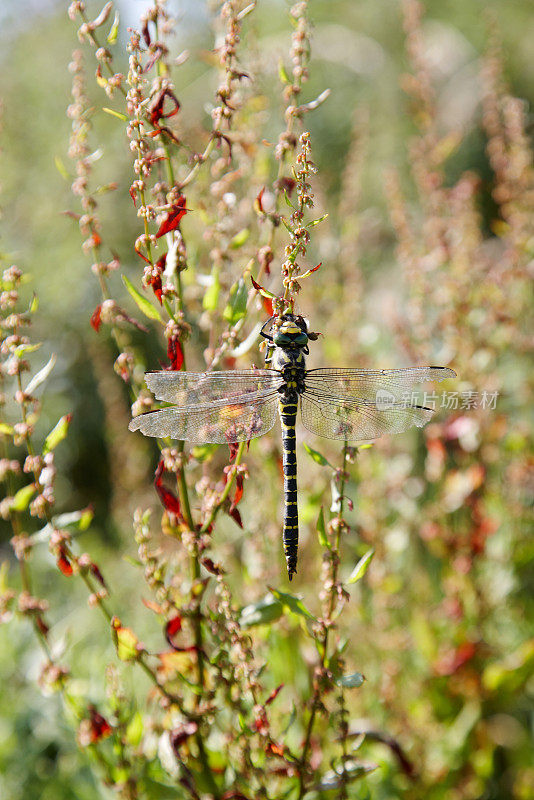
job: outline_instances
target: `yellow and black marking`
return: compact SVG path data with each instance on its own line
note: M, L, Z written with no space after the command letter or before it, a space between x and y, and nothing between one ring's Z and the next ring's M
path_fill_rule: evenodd
M286 314L273 331L273 337L267 337L272 342L265 362L281 373L284 382L280 388L279 411L282 429L284 488L285 499L284 510L283 541L288 573L290 581L297 570L298 538L297 473L296 448L296 435L295 431L299 397L305 389L304 379L308 337L304 320Z
M297 568L298 536L297 474L296 449L296 434L295 430L297 409L297 403L286 403L280 399L279 404L279 410L282 428L283 458L284 492L285 497L283 535L283 542L289 578L290 581Z

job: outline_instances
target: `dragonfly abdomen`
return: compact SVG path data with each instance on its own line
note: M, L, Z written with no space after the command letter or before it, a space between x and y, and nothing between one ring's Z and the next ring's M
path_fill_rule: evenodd
M283 542L289 578L291 580L297 566L298 538L297 474L296 449L296 435L295 431L297 408L297 402L286 402L281 399L279 403L279 407L282 429L283 459L284 493L285 500L284 507Z

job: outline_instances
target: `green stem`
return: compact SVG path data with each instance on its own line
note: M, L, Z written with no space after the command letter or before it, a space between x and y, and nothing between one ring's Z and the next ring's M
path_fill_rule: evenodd
M331 589L329 595L323 638L319 641L321 670L325 668L328 658L328 645L331 619L336 603L336 595L340 540L342 525L338 524L334 540ZM306 764L311 743L311 738L315 721L321 698L320 690L316 689L313 696L311 709L305 736L302 754L299 765L299 789L298 800L302 800L306 792L306 785L305 776ZM346 480L346 469L348 449L348 444L345 440L343 450L342 473L340 483L340 503L338 518L341 524L343 510L344 492Z

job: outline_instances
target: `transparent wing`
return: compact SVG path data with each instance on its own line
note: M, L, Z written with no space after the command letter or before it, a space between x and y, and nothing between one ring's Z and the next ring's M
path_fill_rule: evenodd
M413 426L422 427L428 422L433 413L432 409L401 403L389 403L388 408L379 408L376 403L363 400L335 399L319 390L307 390L301 397L301 416L303 425L314 434L326 438L353 441L364 441L377 438L385 434L400 433Z
M389 392L391 402L401 402L405 404L415 386L422 382L429 381L439 381L457 376L451 368L427 366L396 369L378 370L331 368L320 368L306 371L306 388L312 391L319 391L324 395L330 395L332 399L343 398L354 400L363 400L374 403L382 398L385 402Z
M321 368L307 371L305 380L306 390L302 398L301 407L303 425L317 435L335 439L358 440L373 439L387 433L399 433L413 426L422 427L431 418L433 411L417 404L411 396L415 386L426 381L439 381L457 375L451 368L428 366L386 370L376 370L329 368Z
M173 403L182 408L196 408L200 405L225 405L230 402L253 402L259 394L275 390L282 384L282 378L277 371L267 369L243 370L197 373L163 371L146 373L145 382L157 399Z
M220 444L240 442L261 436L273 427L277 414L279 393L271 391L269 395L252 396L252 404L250 398L246 403L238 401L224 405L214 403L210 406L191 408L166 408L137 416L130 422L129 429L133 431L140 430L145 436L166 437L198 443L215 443Z

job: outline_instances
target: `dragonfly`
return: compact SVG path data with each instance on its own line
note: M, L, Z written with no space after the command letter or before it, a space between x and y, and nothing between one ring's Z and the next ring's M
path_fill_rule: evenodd
M264 368L196 373L163 371L145 373L146 385L157 399L174 405L138 415L129 423L129 429L152 437L177 439L199 444L211 443L224 444L247 442L270 431L279 416L282 430L284 491L283 547L290 582L297 569L299 524L297 498L296 424L298 408L303 426L316 436L348 442L367 442L386 434L400 433L413 426L422 427L432 418L433 409L416 403L413 388L423 381L437 381L456 376L455 371L447 367L429 366L389 369L305 368L309 342L318 336L310 331L303 316L286 313L269 319L259 333L268 341Z

